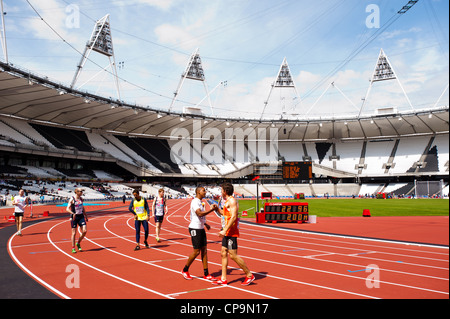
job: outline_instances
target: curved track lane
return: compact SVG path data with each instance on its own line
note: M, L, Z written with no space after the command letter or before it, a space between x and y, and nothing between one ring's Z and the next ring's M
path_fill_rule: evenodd
M36 281L61 298L122 298L179 299L297 299L312 298L349 299L354 298L373 299L382 298L449 299L449 248L423 246L389 242L377 242L365 239L336 237L321 234L301 233L286 229L276 229L254 224L241 223L241 237L239 241L239 253L257 278L252 285L246 287L239 285L246 275L233 262L229 262L228 287L217 287L202 278L202 267L199 257L189 271L196 278L191 281L184 280L180 273L192 249L191 240L187 229L190 200L169 200L169 212L163 224L160 244L154 241L154 221L150 220L150 249L133 250L135 246L135 234L133 218L124 207L113 208L90 215L87 236L82 244L83 252L71 253L69 221L67 217L44 221L25 227L23 237L12 236L8 242L8 251L18 266ZM206 218L213 228L207 233L209 269L214 276L219 277L221 266L220 250L221 242L217 234L220 229L220 220L213 213ZM370 281L379 269L379 282ZM375 283L379 284L379 288L369 288Z

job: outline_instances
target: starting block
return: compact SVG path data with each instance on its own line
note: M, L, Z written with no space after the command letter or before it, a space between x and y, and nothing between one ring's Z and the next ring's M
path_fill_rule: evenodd
M49 211L44 211L43 213L43 217L48 217L49 215Z
M13 216L9 216L7 220L9 222L15 222L15 216L11 215ZM6 215L5 218L6 220Z

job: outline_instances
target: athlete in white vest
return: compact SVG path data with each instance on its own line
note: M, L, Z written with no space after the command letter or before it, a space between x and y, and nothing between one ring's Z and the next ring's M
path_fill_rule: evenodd
M76 253L75 244L76 231L78 226L81 228L81 234L76 244L78 251L82 251L81 246L81 242L84 238L87 232L87 224L88 220L83 203L83 199L82 197L83 191L80 187L75 190L75 196L71 197L67 205L66 211L72 215L70 215L71 231L72 253Z
M155 231L156 233L156 241L160 243L160 239L159 237L161 229L161 226L165 215L168 211L168 206L167 208L166 200L164 197L164 189L160 188L158 192L158 195L153 202L152 206L152 210L154 217L156 229Z
M205 208L205 204L202 200L206 195L206 191L204 187L196 187L196 197L192 200L190 208L190 217L189 232L191 236L193 250L188 259L181 273L186 280L193 280L189 273L189 268L198 255L201 254L202 263L204 272L203 278L212 281L217 280L213 276L209 274L207 254L207 238L205 228L209 231L210 227L206 222L206 216L217 209L217 205L213 204L207 212Z
M22 236L22 232L21 234L23 220L25 209L29 204L29 198L25 196L24 190L20 189L18 195L14 197L13 203L11 203L15 206L14 213L17 230L16 236Z

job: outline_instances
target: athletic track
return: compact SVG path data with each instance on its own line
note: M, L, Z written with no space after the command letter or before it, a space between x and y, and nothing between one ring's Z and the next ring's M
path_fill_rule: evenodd
M11 259L29 276L60 298L81 298L215 299L229 298L236 299L364 299L449 299L449 253L448 246L421 245L301 232L286 228L266 227L252 223L240 223L241 234L238 251L256 277L254 283L246 287L241 286L244 274L233 261L229 261L228 286L217 287L202 278L203 273L200 257L193 263L189 272L195 279L187 282L180 273L192 249L188 229L190 200L169 200L169 212L163 224L160 243L156 243L154 236L154 220L150 219L149 249L134 251L135 243L134 220L125 205L115 203L110 206L98 206L90 210L87 236L82 243L83 252L71 253L69 220L66 214L24 226L23 237L11 236L6 244ZM212 213L207 219L212 228L207 232L209 269L214 276L219 277L221 267L219 231L221 221ZM73 287L75 270L79 272L79 288ZM377 266L379 270L379 282L371 280L376 274Z

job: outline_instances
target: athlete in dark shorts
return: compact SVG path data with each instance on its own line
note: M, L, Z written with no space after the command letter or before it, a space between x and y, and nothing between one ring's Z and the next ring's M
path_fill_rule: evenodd
M245 262L237 253L238 246L237 241L239 234L239 224L238 211L239 209L237 200L233 197L234 191L233 185L229 183L224 183L222 186L222 196L225 201L224 203L223 210L217 207L217 212L225 217L225 224L223 228L218 234L222 241L221 255L222 259L222 275L221 279L213 283L217 285L227 285L227 278L228 256L237 263L240 268L245 272L246 276L245 280L240 284L246 286L252 283L255 279L254 275L249 270Z
M213 205L209 211L205 211L205 203L201 201L206 195L206 191L204 187L197 187L196 192L196 198L193 199L191 203L190 212L191 223L189 225L189 230L191 237L193 247L193 251L189 257L187 262L182 272L183 277L187 280L193 280L189 273L189 268L198 255L201 253L201 255L204 272L203 278L212 281L217 279L209 274L207 255L207 240L205 226L209 231L210 227L206 222L206 216L216 209L217 205Z
M155 199L152 206L152 211L154 216L155 224L156 241L160 243L160 237L159 239L162 224L165 215L168 211L168 206L167 208L166 200L164 197L164 189L162 188L158 190L158 195Z
M76 244L78 251L82 251L81 246L81 242L84 238L87 232L87 224L88 220L83 203L83 198L81 197L83 190L78 187L75 191L75 195L69 201L67 206L66 211L70 213L71 215L70 221L72 230L71 236L72 248L72 253L76 253L75 245L75 241L77 226L81 227L81 234Z
M14 213L17 230L16 236L22 236L21 230L22 230L23 219L24 215L25 209L30 204L30 200L29 198L25 196L25 193L23 189L20 189L18 195L14 197L14 200L12 204L15 206Z
M148 241L147 241L149 233L148 223L149 217L149 207L146 199L141 196L139 190L134 190L133 193L134 199L130 203L129 207L129 211L134 215L135 219L136 241L136 245L134 250L140 250L140 234L141 224L144 229L144 243L146 248L149 248Z

